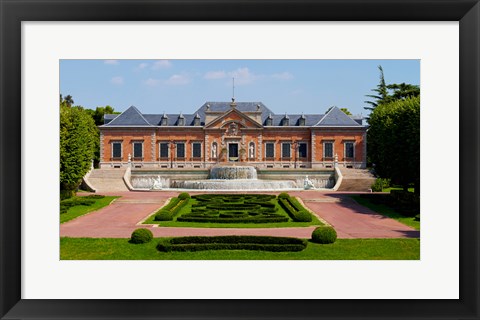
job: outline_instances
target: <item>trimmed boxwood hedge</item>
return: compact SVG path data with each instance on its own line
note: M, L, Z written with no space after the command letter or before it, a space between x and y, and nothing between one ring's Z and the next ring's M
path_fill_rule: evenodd
M134 230L132 234L129 242L135 244L147 243L151 241L153 239L153 235L151 231L147 229L143 228L139 228L139 229Z
M261 206L257 204L249 204L245 203L241 204L223 203L220 203L218 204L210 204L206 205L206 208L210 209L225 210L237 210L242 209L246 210L259 209L261 208Z
M323 244L330 244L335 242L337 238L337 234L334 228L330 226L320 226L322 227L317 227L312 233L312 239L311 237L312 242Z
M177 198L172 198L170 202L156 213L155 216L154 220L157 221L169 221L173 220L174 216L188 203L190 198L181 199Z
M267 216L263 215L259 216L241 217L237 218L219 217L197 216L191 216L183 215L179 217L178 216L177 221L182 222L191 222L214 223L271 223L284 222L288 222L288 218L283 216Z
M178 196L178 199L182 200L186 199L190 199L190 195L188 193L184 192L182 194L181 192Z
M278 200L280 204L293 220L297 222L311 222L312 220L312 215L307 211L299 204L297 200L289 196L287 197L284 196L280 198L280 194Z
M191 237L183 237L173 238L164 243L160 242L157 246L157 250L165 252L176 251L191 251L214 250L258 250L278 252L290 251L289 252L301 251L305 249L307 245L307 241L302 239L282 237L260 236L215 236L209 237L193 236Z
M183 214L175 220L179 222L223 223L265 223L288 222L289 218L285 216L275 214L279 209L276 203L270 201L276 198L274 195L256 194L241 195L237 194L203 194L190 197L195 200L189 212ZM307 211L293 198L286 193L281 193L277 201L280 203L292 220L299 222L312 222L312 215ZM173 198L170 203L157 213L155 220L159 221L172 220L181 206L178 205L179 198Z

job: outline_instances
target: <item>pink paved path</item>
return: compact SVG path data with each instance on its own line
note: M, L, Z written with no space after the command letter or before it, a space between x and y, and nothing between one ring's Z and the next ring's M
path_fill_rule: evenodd
M358 204L345 194L329 192L309 191L288 192L294 196L300 197L306 206L320 218L326 221L336 229L339 238L391 238L420 237L420 232L391 219L378 214ZM140 227L138 224L165 204L166 199L178 195L178 192L164 191L157 192L119 192L108 194L121 196L110 205L97 211L62 224L60 228L60 236L65 237L125 238L129 238L133 230ZM142 225L152 231L155 237L197 235L265 235L286 236L304 238L310 238L312 232L315 227L283 228L179 228Z

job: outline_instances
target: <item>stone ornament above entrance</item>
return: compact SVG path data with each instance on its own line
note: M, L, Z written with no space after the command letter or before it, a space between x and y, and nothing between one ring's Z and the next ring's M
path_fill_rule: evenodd
M236 123L231 123L228 127L227 131L227 135L230 136L238 136L239 133L238 126Z

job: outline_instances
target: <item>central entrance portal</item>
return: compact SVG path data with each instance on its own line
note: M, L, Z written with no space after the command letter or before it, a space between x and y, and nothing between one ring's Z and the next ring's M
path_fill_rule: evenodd
M229 143L228 146L228 158L230 162L235 162L239 160L239 156L238 143Z

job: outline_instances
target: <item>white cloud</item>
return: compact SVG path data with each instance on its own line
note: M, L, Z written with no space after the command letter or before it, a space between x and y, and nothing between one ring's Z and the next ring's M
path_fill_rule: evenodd
M261 76L257 75L256 75L250 72L249 68L243 67L245 68L239 68L236 70L229 72L228 74L231 78L235 78L235 84L242 85L249 84L251 83Z
M153 63L152 69L155 70L163 69L168 68L172 66L172 63L168 60L158 60Z
M125 82L124 81L123 77L119 76L117 76L112 78L111 79L111 83L117 85L121 85Z
M158 85L160 82L160 80L151 78L148 79L143 82L148 86L153 86L151 87Z
M226 75L225 71L208 71L204 76L204 78L209 80L216 79L222 79L226 77Z
M104 60L104 63L110 65L118 65L119 63L119 61L117 60Z
M148 67L148 63L141 63L140 65L139 63L138 69L146 69L144 68Z
M168 85L184 85L189 83L190 82L190 78L188 75L184 74L174 74L167 80L164 83Z
M284 80L288 80L293 79L293 75L291 73L287 72L284 72L280 73L272 74L271 77L275 79Z
M227 72L223 71L209 71L204 74L204 79L211 80L228 78L235 78L235 85L245 85L250 84L257 80L261 79L265 79L288 80L293 79L293 75L291 73L287 72L276 73L268 75L256 74L247 67L243 67L232 71Z

